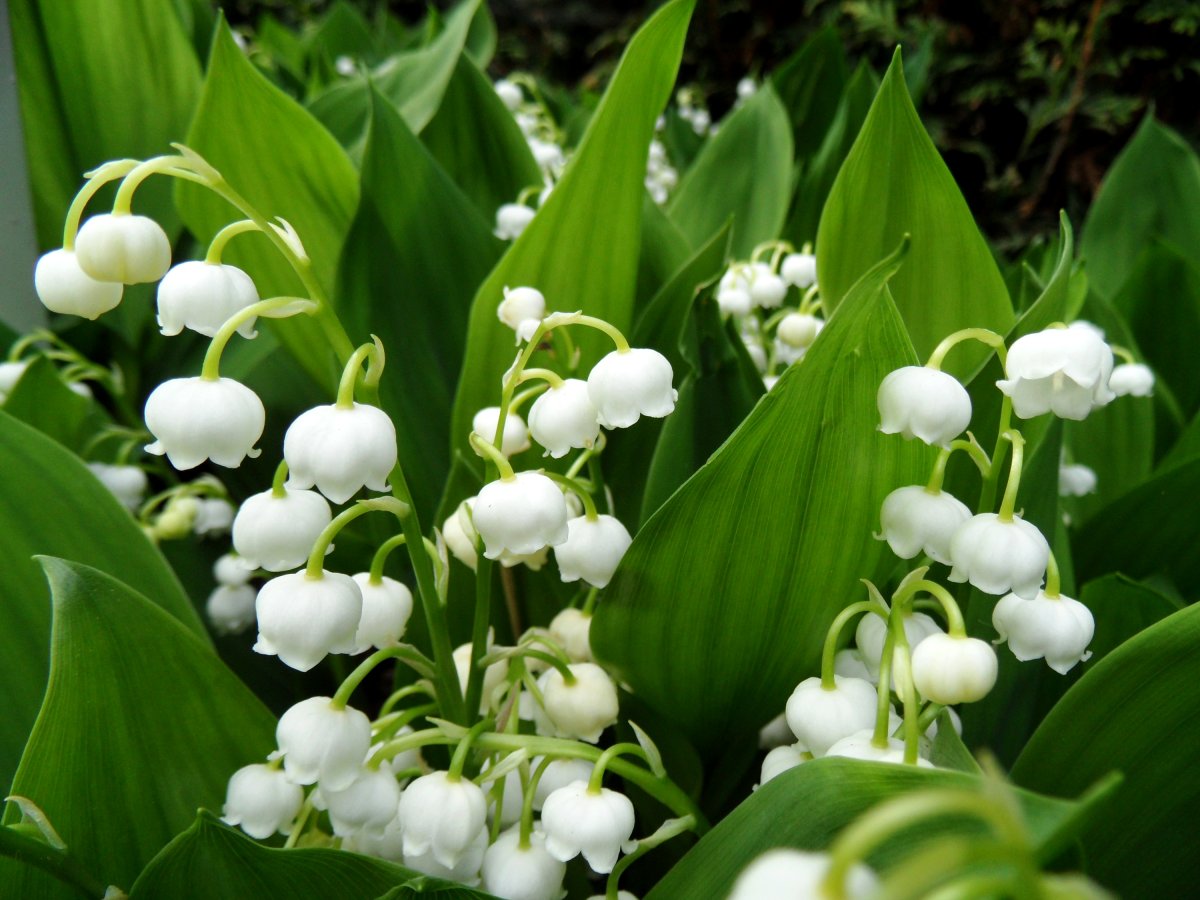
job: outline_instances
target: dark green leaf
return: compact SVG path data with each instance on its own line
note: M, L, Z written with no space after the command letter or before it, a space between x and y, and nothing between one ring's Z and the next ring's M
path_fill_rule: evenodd
M641 245L638 257L638 270L634 320L636 322L648 302L652 300L689 257L693 248L689 240L652 198L646 193L643 202Z
M81 453L85 440L96 431L95 426L102 417L99 407L91 400L81 396L69 389L48 358L39 357L29 364L3 404L4 411L45 434L76 453Z
M813 36L772 74L770 81L787 111L792 124L796 158L810 157L820 146L835 116L847 77L847 64L841 40L835 27L826 27Z

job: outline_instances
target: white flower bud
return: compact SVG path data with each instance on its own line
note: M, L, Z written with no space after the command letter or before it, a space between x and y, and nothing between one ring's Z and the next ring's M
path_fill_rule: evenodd
M261 401L253 391L234 380L222 377L214 380L197 377L170 379L156 387L147 399L144 414L146 425L157 440L144 448L148 453L166 456L178 471L194 468L209 459L219 465L236 469L247 456L254 458L262 452L254 448L265 427L265 410Z
M905 744L901 738L889 737L885 746L881 747L875 744L873 738L873 729L864 729L840 740L830 747L826 757L841 757L876 762L883 762L904 764ZM933 767L929 761L918 756L916 766L929 768ZM893 717L889 723L889 732L893 732L900 723L898 717Z
M617 690L612 680L601 667L593 663L574 663L567 666L575 680L569 684L557 668L550 668L539 677L538 685L543 697L544 711L555 737L574 738L593 743L598 741L603 730L617 721L619 709Z
M781 849L775 849L759 856L738 876L728 900L822 900L827 897L823 882L833 861L828 853ZM848 900L859 900L876 896L879 891L879 882L873 872L862 863L854 863L846 877L844 897Z
M567 522L568 536L566 541L555 546L554 553L559 566L561 579L565 582L573 582L581 579L594 587L603 588L607 586L621 560L633 541L628 531L619 520L609 515L601 514L592 519L582 515Z
M97 462L88 463L88 467L96 477L118 500L122 505L131 511L136 511L143 501L148 488L148 481L145 471L138 466L126 465L115 465Z
M349 576L323 570L320 578L311 578L304 572L282 575L267 581L260 590L256 602L259 632L254 651L266 655L276 655L287 665L300 671L309 671L331 653L347 653L354 649L356 632L362 613L363 599L357 584Z
M193 530L196 535L203 536L223 534L229 531L235 516L235 510L233 506L228 500L221 498L206 498L202 497L197 499L197 505L195 518L193 522Z
M542 812L542 824L546 837L546 848L551 855L565 863L581 854L593 870L603 875L611 872L624 845L631 837L635 820L633 805L626 796L606 788L591 792L587 782L580 780L558 789L547 797Z
M521 87L506 79L498 79L493 86L495 91L505 105L511 112L515 112L524 101L524 97Z
M224 322L236 313L259 301L259 295L252 279L243 271L235 266L197 261L188 261L175 266L163 278L157 292L157 320L163 335L176 335L186 328L210 337L214 336ZM238 333L247 338L255 338L254 321L252 317L238 327Z
M1007 641L1015 657L1022 662L1044 657L1049 667L1061 674L1066 674L1079 662L1088 660L1092 654L1087 648L1093 637L1095 625L1092 612L1083 603L1065 596L1050 597L1040 590L1032 601L1013 594L1004 595L993 610L992 622L1000 637L1000 642Z
M601 425L607 428L623 428L635 424L642 415L659 418L669 415L674 409L677 393L671 386L673 374L669 361L657 351L642 348L610 352L595 365L588 376L588 391Z
M931 492L922 485L910 485L893 490L885 499L881 508L881 526L882 536L896 555L904 559L910 559L923 552L937 562L949 565L951 540L958 529L971 518L970 509L946 491Z
M568 539L567 508L561 489L550 478L535 472L519 472L513 478L495 480L482 488L472 507L474 526L484 543L486 558L496 559L506 552L518 555L534 553L546 546L561 544Z
M728 316L745 316L749 314L753 306L753 300L748 288L739 287L719 288L716 297L721 314Z
M540 168L549 172L555 172L561 169L565 164L565 158L562 147L554 143L534 137L527 140L530 150Z
M998 669L996 654L991 645L979 639L947 634L929 636L912 653L911 670L913 681L920 694L927 700L946 705L978 701L989 693L996 681Z
M328 502L321 495L309 490L285 489L284 495L276 497L271 489L254 495L244 501L232 524L232 545L248 564L274 572L282 572L297 568L306 561L318 536L331 521L332 515Z
M856 644L861 654L861 658L873 680L878 676L881 659L887 635L887 624L883 618L873 614L868 614L861 617L856 629ZM917 612L905 617L903 623L904 631L911 651L915 649L918 645L929 636L942 633L942 629L934 619L924 613Z
M816 282L816 255L805 253L794 253L786 255L781 263L780 272L784 280L802 290L806 289Z
M288 779L298 785L314 784L319 780L323 789L340 790L350 785L358 776L370 746L371 730L370 720L361 712L351 707L335 708L330 697L312 697L293 705L281 716L276 731L276 739Z
M776 747L767 753L761 766L759 786L765 784L783 772L796 767L812 758L804 748L802 744L798 743Z
M154 536L161 540L178 540L188 536L191 532L198 505L196 497L176 494L172 496L155 522L153 528Z
M386 825L381 833L358 832L345 837L342 842L342 849L352 852L396 862L403 862L403 844L402 829L397 815Z
M831 689L824 688L820 677L808 677L796 687L787 702L785 711L788 724L799 741L816 756L823 756L833 743L848 735L869 727L874 723L878 699L875 686L868 681L834 675L835 687Z
M257 592L254 587L246 584L239 585L221 584L210 593L206 601L206 615L216 631L220 634L236 634L245 631L256 619L256 602Z
M403 791L400 799L399 814L403 831L405 858L428 853L441 865L453 868L466 854L486 821L486 799L482 790L467 778L450 779L447 772L437 771L416 779Z
M1092 493L1096 490L1098 479L1094 470L1083 464L1060 465L1059 472L1058 491L1061 496L1083 496Z
M758 748L768 750L795 742L795 737L787 723L786 714L782 712L760 729L758 739Z
M788 314L780 321L776 331L777 336L783 344L796 349L806 350L813 343L823 326L823 321L811 315L794 312Z
M552 386L535 400L529 410L529 430L535 440L546 449L546 454L559 459L573 449L583 449L592 447L600 432L598 413L589 396L587 382L580 379L567 379L559 386Z
M401 794L400 788L389 767L374 769L363 768L353 782L338 791L322 785L320 789L322 798L328 811L335 835L341 837L360 832L365 832L382 836L387 826L397 817Z
M756 93L758 89L758 84L751 76L745 76L737 82L736 91L739 100L744 100L748 99Z
M550 635L560 646L573 662L593 662L589 639L590 625L593 617L575 608L566 608L557 614L548 627Z
M535 810L541 810L547 798L557 790L577 781L588 782L594 769L594 763L588 760L573 758L553 759L545 768L535 790L533 805ZM530 761L531 771L535 770L541 762L542 757L535 757ZM530 695L524 693L523 697Z
M1013 412L1020 418L1030 418L1049 412L1066 419L1082 420L1095 408L1108 404L1115 395L1109 388L1109 379L1113 370L1113 356L1101 333L1088 323L1076 322L1066 328L1052 328L1019 338L1009 349L1004 367L1008 378L997 381L999 389L1012 399Z
M432 877L461 883L470 886L478 885L480 880L480 869L489 841L489 833L486 825L479 829L469 845L453 865L444 865L437 860L431 848L422 853L404 853L403 862L406 867Z
M387 480L397 461L397 444L395 427L388 415L378 407L356 403L346 409L335 404L313 408L298 416L288 428L284 440L284 456L289 468L289 487L306 489L314 486L333 503L344 503L364 486L374 491L385 492L389 490Z
M378 583L372 583L370 573L363 572L352 576L362 595L362 610L355 636L352 654L362 653L372 648L381 649L398 645L413 610L413 595L403 583L384 575Z
M475 547L476 535L469 513L476 498L465 499L446 520L442 527L442 535L447 547L453 556L473 571L477 568L477 556Z
M508 661L503 659L489 665L484 672L479 712L482 714L492 707L494 702L499 699L500 693L506 682L508 673ZM468 685L472 654L472 644L468 643L459 646L453 651L452 656L458 676L461 689L465 695ZM490 652L493 645L492 633L489 631L486 651Z
M237 554L227 553L219 557L213 565L213 572L214 578L218 584L228 586L242 586L247 584L256 570L255 566Z
M265 839L276 833L289 834L293 823L303 803L304 796L301 787L289 781L282 770L266 764L252 764L239 769L231 776L228 784L222 819L226 824L239 827L249 836L259 840Z
M928 444L947 448L970 424L972 407L968 392L959 381L947 373L923 366L907 366L887 374L880 386L877 396L877 404L881 419L880 431L886 434L900 433L906 439L918 438Z
M536 214L535 210L523 204L513 203L504 203L497 210L493 235L502 240L514 240L519 237L531 222Z
M42 255L36 264L34 276L35 289L39 299L45 307L53 312L79 316L92 320L116 307L122 298L123 286L120 282L100 281L93 278L81 269L74 250L58 249Z
M1011 591L1027 599L1033 598L1041 586L1048 563L1050 551L1048 543L1037 527L1016 516L1010 521L1001 520L997 513L984 513L973 517L956 532L951 542L950 553L953 567L948 577L953 582L969 582L983 592L998 595Z
M1154 372L1145 364L1128 363L1116 366L1112 371L1108 381L1108 388L1117 396L1148 397L1152 395L1155 379Z
M774 273L767 264L757 263L753 265L750 289L750 296L755 306L764 309L771 309L779 307L787 293L788 285L786 281Z
M541 292L531 287L506 288L504 290L504 298L498 306L497 313L499 320L517 333L517 343L531 338L537 326L546 315L546 301Z
M490 893L508 900L556 900L566 895L563 885L566 867L564 862L557 859L545 849L545 836L535 831L530 834L528 847L520 847L520 829L516 827L502 833L486 852L482 866L483 888Z
M511 411L506 415L500 451L506 458L522 452L530 448L529 430L524 420L517 414ZM472 431L489 444L494 440L500 412L500 407L487 407L477 412L473 418Z
M865 659L864 655L860 650L853 648L846 648L835 653L834 665L835 675L858 678L871 681L874 677Z
M101 214L89 218L80 229L76 237L75 248L78 264L85 274L96 280L129 284L154 282L162 278L171 266L171 244L166 234L156 221L148 217L129 214Z

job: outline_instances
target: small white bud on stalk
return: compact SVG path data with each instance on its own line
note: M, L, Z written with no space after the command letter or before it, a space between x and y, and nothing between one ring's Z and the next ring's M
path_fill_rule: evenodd
M269 490L253 495L243 502L232 524L232 539L234 548L247 563L272 572L282 572L297 568L306 561L317 538L332 519L331 509L324 497L311 490L286 489L282 497Z
M284 664L303 672L311 670L330 653L349 653L354 649L356 633L362 614L363 600L358 586L350 576L323 570L320 577L311 577L304 571L272 578L260 589L256 602L259 635L253 651L266 655L277 655Z
M1059 469L1058 491L1061 496L1085 496L1095 491L1098 483L1097 473L1088 466L1081 464L1061 465Z
M816 255L805 253L794 253L786 255L781 264L780 273L784 280L802 290L806 289L816 283Z
M193 524L194 533L199 536L206 536L224 534L230 530L235 516L235 509L229 501L223 498L212 498L202 497L197 499L196 515Z
M277 833L288 834L303 803L304 795L301 787L289 781L282 770L266 764L253 764L238 769L231 777L228 784L222 819L227 824L240 828L252 838L263 840Z
M148 479L144 470L137 466L89 462L88 467L96 477L118 500L121 504L131 511L136 511L141 504L148 489Z
M812 757L804 748L802 744L797 743L773 748L766 755L761 766L759 786L765 784L785 771L798 766Z
M591 792L587 782L580 780L558 789L548 796L542 809L542 824L546 837L546 849L554 857L565 863L581 854L593 870L604 875L611 872L623 847L631 837L635 820L633 805L626 796L606 788Z
M494 231L494 236L502 240L514 240L519 237L532 221L537 211L523 204L506 203L497 208Z
M780 321L776 331L777 337L785 344L793 348L806 350L812 344L823 327L823 321L811 315L795 312L787 315Z
M73 250L59 249L47 253L40 257L35 268L34 279L35 289L39 299L46 308L53 312L78 316L92 320L113 309L121 302L124 286L119 282L96 280L83 271Z
M616 687L609 675L599 666L592 663L574 663L567 666L575 680L569 683L557 668L550 668L539 677L538 685L543 697L545 715L554 736L578 739L596 744L604 729L617 722L619 707Z
M518 414L511 411L506 415L500 452L507 457L513 456L530 448L530 434L525 422ZM472 431L489 444L493 441L499 419L500 407L487 407L478 411L473 418Z
M946 705L978 701L988 694L994 685L997 677L998 663L995 652L989 644L979 639L948 634L939 634L928 637L913 651L911 666L912 679L917 689L926 700Z
M567 608L558 613L549 625L550 636L560 645L572 662L593 662L589 638L592 616L574 608Z
M256 622L256 602L257 592L254 587L246 584L239 585L219 584L208 596L205 609L207 617L219 634L235 634L243 632Z
M524 101L524 96L520 86L506 79L498 79L493 86L495 91L510 112L515 112Z
M362 595L362 612L357 628L351 654L363 653L372 648L380 649L396 646L404 633L414 605L412 593L406 585L387 576L381 576L378 583L372 581L370 574L363 572L352 576Z
M92 216L84 223L75 238L75 252L80 268L94 280L129 284L156 282L167 273L171 263L171 244L166 234L156 221L146 216L115 213Z
M1148 397L1152 395L1155 382L1155 376L1152 370L1144 364L1132 363L1117 365L1113 370L1108 382L1109 389L1117 396Z

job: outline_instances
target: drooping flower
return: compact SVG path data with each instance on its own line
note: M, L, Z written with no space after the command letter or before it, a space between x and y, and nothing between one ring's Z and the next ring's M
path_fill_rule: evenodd
M78 316L92 320L119 305L123 292L123 286L120 282L102 281L93 278L83 271L73 250L59 249L47 253L40 257L35 268L34 279L36 293L44 306L53 312Z
M592 447L600 432L598 413L589 396L587 383L580 379L567 379L560 385L551 387L537 398L529 409L529 431L533 438L546 449L546 454L559 459L573 449L583 449Z
M396 646L403 635L414 606L412 593L406 585L387 576L382 576L378 582L371 581L370 573L363 572L351 576L362 594L362 612L357 628L351 654L362 653L372 648L381 649L391 646Z
M486 798L482 790L467 778L452 779L447 772L437 771L414 780L402 793L398 810L403 831L405 856L429 853L441 865L452 867L467 853L486 819Z
M635 820L633 805L626 796L606 788L593 792L586 781L579 780L571 783L551 793L545 801L542 811L542 825L546 835L546 849L554 857L565 863L581 854L593 870L604 875L611 872L624 845L631 837Z
M1017 516L1008 521L993 513L983 513L973 517L960 527L951 540L950 555L953 567L948 577L953 582L968 582L986 593L999 595L1011 591L1027 599L1035 596L1043 581L1050 555L1049 545L1038 528Z
M1009 349L1005 365L1007 378L996 382L1000 390L1011 398L1013 411L1020 418L1030 418L1049 412L1066 419L1082 420L1095 408L1108 404L1115 395L1108 385L1113 369L1112 351L1096 328L1089 323L1076 322L1065 328L1052 328L1019 338Z
M514 827L501 834L485 853L482 866L483 887L488 892L508 900L556 900L566 895L563 885L566 867L564 862L557 859L546 850L545 836L535 830L529 836L528 846L521 847L519 827Z
M877 404L881 419L880 430L885 434L899 433L906 439L918 438L929 445L946 447L970 425L972 407L968 392L959 381L947 373L924 366L907 366L887 374L880 386L877 396Z
M521 472L510 478L502 478L483 486L471 509L473 524L484 543L486 558L496 559L506 552L519 555L534 553L546 546L562 544L568 538L567 507L561 490L550 478L535 472Z
M246 457L256 458L261 452L254 447L265 427L265 407L254 392L233 379L192 377L168 380L157 386L147 399L144 414L146 426L157 439L145 448L148 453L166 455L175 469L188 470L210 459L220 465L236 469Z
M75 252L79 266L86 275L95 280L128 284L155 282L162 278L171 266L171 246L167 235L156 221L149 217L130 214L113 213L93 216L84 222L75 239Z
M1154 372L1147 365L1136 363L1125 363L1117 366L1113 369L1108 381L1108 388L1117 396L1147 397L1152 395L1155 382Z
M259 301L259 296L253 280L242 270L234 266L203 261L187 261L171 268L159 284L157 295L157 320L162 333L169 336L178 334L185 328L210 337L214 336L224 322L236 313ZM244 338L255 337L254 321L252 317L241 324L237 330Z
M796 687L787 702L785 711L788 723L797 739L816 756L824 755L830 746L845 736L872 726L875 718L878 698L875 686L868 681L834 675L835 688L825 689L819 676L807 678Z
M795 253L786 255L781 263L780 272L784 280L802 290L806 289L816 282L817 278L815 255L807 253Z
M500 450L504 456L509 457L522 452L530 448L530 432L524 420L514 412L510 411L506 414ZM492 443L499 420L500 407L487 407L477 412L473 418L472 431L487 443Z
M775 849L761 855L742 871L734 885L728 900L822 900L826 895L823 883L833 861L828 853L781 849ZM845 897L849 900L862 900L876 895L880 884L873 872L862 863L856 863L851 868L845 881Z
M336 708L330 697L312 697L293 705L280 718L276 731L276 739L286 775L294 784L307 785L320 782L323 789L339 790L348 786L358 777L371 743L371 724L366 715L352 707Z
M284 489L282 497L269 490L253 495L243 502L232 524L232 542L239 555L257 567L273 572L282 572L297 568L306 561L318 536L331 521L332 512L326 499L312 490Z
M309 577L305 571L282 575L268 581L259 591L256 603L259 635L253 651L267 655L276 655L287 665L300 671L309 671L330 653L350 653L355 647L356 632L361 618L363 602L359 587L351 577L322 570L321 577Z
M620 521L611 515L601 514L592 519L585 515L570 519L567 523L568 536L566 541L555 546L554 551L563 582L573 582L581 579L594 587L603 588L607 586L621 560L632 543L632 539L628 531Z
M996 681L998 666L995 650L985 641L963 635L937 634L927 638L913 651L911 665L912 678L917 689L926 700L945 705L979 701L989 693Z
M951 540L958 529L971 518L971 512L963 503L946 491L931 491L920 485L911 485L895 489L885 498L881 508L881 526L882 536L896 555L904 559L910 559L923 552L937 562L949 564Z
M514 240L519 237L531 222L536 214L535 210L523 204L513 203L504 203L497 210L493 235L502 240Z
M267 764L252 764L239 769L230 777L221 819L229 825L239 827L249 836L259 840L265 839L276 833L288 834L303 802L304 796L301 787L288 780L284 771Z
M573 663L568 666L574 680L568 682L562 672L552 667L542 674L538 681L543 700L545 716L554 736L581 740L596 744L604 729L617 722L619 706L616 688L610 676L599 666L593 663Z
M600 424L608 429L630 427L643 415L655 418L665 417L674 410L677 392L671 387L673 372L669 361L656 350L642 348L610 352L593 367L587 379L589 396L596 409Z
M356 403L346 407L335 404L316 407L305 412L292 422L285 435L283 454L289 468L289 487L305 489L315 486L325 497L336 503L344 503L364 486L375 491L388 491L387 480L396 463L398 454L395 427L390 417L378 407Z
M1094 634L1095 624L1093 615L1087 606L1068 596L1047 596L1043 590L1032 599L1024 599L1014 594L1004 595L993 610L992 622L1002 642L1006 640L1015 657L1022 661L1044 658L1050 668L1064 675L1079 662L1088 660L1092 654L1087 649Z

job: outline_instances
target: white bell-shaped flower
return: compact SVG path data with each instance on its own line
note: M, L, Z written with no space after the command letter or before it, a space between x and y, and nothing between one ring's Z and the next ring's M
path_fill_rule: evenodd
M624 428L635 424L642 415L658 419L669 415L674 409L677 393L671 386L673 372L669 361L661 354L651 349L637 348L623 352L616 350L609 353L594 366L587 379L589 396L596 409L599 423L606 428Z
M1052 328L1019 338L1009 349L1005 365L1007 378L996 382L1003 393L1011 398L1013 411L1020 418L1030 418L1049 412L1066 419L1082 420L1095 408L1107 404L1115 396L1108 383L1113 369L1112 351L1096 328L1088 323L1076 322L1065 328Z
M209 595L206 601L205 612L215 631L220 634L238 634L250 627L256 620L256 606L257 590L249 584L236 585L220 584Z
M289 468L289 487L306 489L314 486L333 503L344 503L363 487L382 492L389 490L387 480L397 461L397 443L395 427L389 416L378 407L356 403L346 408L333 404L313 408L298 416L288 428L284 440L284 456Z
M1006 640L1015 657L1022 661L1044 658L1050 668L1064 675L1077 664L1090 658L1092 654L1087 649L1094 634L1095 624L1092 612L1077 600L1064 596L1050 597L1040 590L1032 601L1010 593L1002 598L993 609L992 622L1002 642Z
M828 896L823 885L832 861L828 853L783 849L774 849L757 857L738 877L727 900L824 900ZM845 879L845 900L862 900L876 896L879 890L879 881L872 871L862 863L855 863Z
M810 347L823 327L823 321L807 313L792 312L786 315L779 323L776 330L776 335L782 343L794 349L805 350Z
M83 271L73 250L57 249L42 255L36 264L34 276L35 289L39 299L45 307L53 312L78 316L92 320L118 306L123 296L123 285L119 282L96 280Z
M282 769L266 764L253 764L238 769L231 777L228 784L222 819L227 824L240 828L251 837L262 841L276 833L288 834L303 803L304 795L301 786L290 782Z
M902 559L910 559L922 553L943 564L950 564L950 543L958 529L971 518L971 510L947 491L930 491L920 484L897 488L885 498L881 508L881 533L893 552Z
M189 470L210 459L219 465L236 469L247 456L254 458L262 452L254 448L265 427L265 408L256 393L235 380L223 377L211 380L200 377L170 379L155 388L146 401L144 416L147 427L156 439L144 449L151 454L166 455L176 470Z
M878 698L875 686L868 681L834 675L834 689L824 689L820 676L807 678L796 687L787 702L785 710L788 723L797 739L816 756L823 756L833 743L850 734L872 726L875 719Z
M886 640L888 626L884 619L874 614L869 614L861 617L856 628L855 639L862 660L870 674L872 680L877 677ZM936 621L925 613L916 612L904 617L903 627L911 651L929 636L942 633L942 629Z
M486 819L486 798L482 790L467 778L450 779L447 772L439 771L417 778L403 791L400 801L399 812L404 838L404 852L406 857L428 853L442 866L454 867L471 846Z
M948 577L953 582L969 582L983 592L998 595L1011 591L1027 599L1033 598L1042 584L1049 560L1050 548L1045 538L1037 527L1015 515L1011 521L1004 521L995 513L983 513L973 517L957 530L951 542L950 553L953 567Z
M592 616L576 608L566 608L557 614L549 626L550 635L560 646L573 662L593 662L589 639Z
M991 645L979 639L948 634L939 634L928 637L913 651L911 665L912 678L917 689L926 700L945 705L979 701L990 692L997 678L998 664L995 652Z
M740 317L748 315L753 307L753 300L748 285L744 286L736 283L726 287L719 287L716 297L719 310L723 315Z
M530 833L528 846L520 846L520 828L516 827L503 832L487 850L482 865L482 882L484 890L506 900L558 900L566 895L563 884L566 868L565 863L557 859L546 850L544 835L536 831Z
M556 737L573 738L593 743L598 741L603 730L616 722L619 710L617 690L610 676L599 666L593 663L574 663L567 666L575 680L569 683L557 668L550 668L539 677L538 685L543 697L544 711Z
M568 539L567 505L559 486L547 476L534 472L521 472L510 478L493 481L482 488L472 507L473 525L484 542L486 558L496 559L506 552L519 555L534 553L546 546L561 544Z
M253 576L256 569L254 565L248 562L242 557L234 553L225 553L214 562L213 569L214 578L219 585L236 586L246 585Z
M506 414L500 450L504 456L509 457L522 452L530 448L530 433L525 421L517 414L511 411ZM500 412L500 407L487 407L477 412L473 418L472 431L489 444L494 440Z
M885 746L880 746L875 743L873 737L873 729L864 729L840 740L830 747L825 756L849 758L874 762L882 762L904 764L905 744L901 738L889 737ZM918 755L916 766L930 768L933 764ZM898 717L889 725L889 731L894 731L900 724Z
M172 267L159 284L157 294L157 321L163 335L176 335L186 328L210 337L214 336L224 322L236 313L259 301L259 296L253 280L242 270L234 266L203 261L188 261ZM252 317L238 327L238 333L247 338L254 338L254 321Z
M351 707L335 708L330 697L312 697L293 705L281 717L276 729L276 739L287 778L295 784L308 785L320 782L323 790L340 790L349 786L359 775L371 744L371 723L365 714Z
M530 339L546 313L546 301L541 292L531 287L506 288L504 290L504 296L496 312L501 322L516 332L518 343Z
M297 568L306 561L318 536L331 522L332 514L329 504L320 494L310 490L286 489L282 497L269 490L253 495L243 502L232 524L232 542L239 555L251 565L273 572L282 572Z
M1116 396L1148 397L1152 395L1155 382L1154 372L1147 365L1136 363L1125 363L1117 366L1113 369L1108 381L1109 390Z
M351 576L362 594L362 613L356 632L352 654L362 653L372 648L380 649L397 645L404 633L414 605L412 593L406 585L385 575L376 583L372 582L370 573L364 572Z
M1098 480L1096 472L1088 466L1081 464L1066 464L1059 467L1058 491L1061 496L1084 496L1094 492L1097 488Z
M769 751L764 758L761 766L759 787L786 771L796 767L812 758L801 744L797 743L776 747Z
M761 263L757 263L752 267L750 289L750 295L753 303L756 307L764 309L772 309L780 307L788 289L788 285L786 281L772 271L768 265Z
M101 281L129 284L155 282L167 273L171 263L171 245L167 235L155 220L145 216L115 213L97 215L88 219L79 230L75 242L75 251L80 268L91 278Z
M885 434L900 434L907 439L918 438L928 444L945 448L970 425L972 408L970 398L964 386L956 379L947 373L924 366L907 366L887 374L877 392L877 405L881 419L880 430Z
M254 651L266 655L276 655L287 665L300 671L309 671L331 653L348 653L354 649L356 633L362 615L363 599L358 586L350 576L323 570L321 578L309 577L305 571L274 577L260 588L256 602L259 632Z
M402 829L397 815L386 825L381 833L373 833L361 831L347 836L342 840L342 850L397 862L404 862Z
M599 435L600 429L597 410L590 399L587 382L580 379L568 379L558 386L552 386L535 400L529 410L529 430L535 440L546 449L546 454L559 459L573 449L591 448Z
M404 852L402 861L406 867L431 877L457 882L470 886L477 886L480 881L480 869L489 841L489 832L486 825L480 828L465 851L461 854L453 865L442 864L434 855L432 847L421 853Z
M543 808L546 799L557 790L577 781L588 782L594 769L594 763L589 760L574 758L553 759L545 768L535 790L533 808L539 811ZM531 772L536 769L542 761L542 757L534 757L530 763Z
M514 240L519 237L531 222L536 214L535 210L523 204L513 203L504 203L497 209L495 219L494 236L502 240Z
M792 253L783 258L780 268L780 273L784 280L802 290L807 289L817 281L816 256L809 253Z
M589 790L588 782L580 780L558 789L548 796L543 806L541 823L546 836L546 848L551 855L565 863L581 854L594 871L603 874L611 873L624 844L630 840L635 822L633 804L626 796L606 788L593 792Z
M836 675L865 679L871 681L875 677L867 663L864 654L856 648L845 648L835 653L834 670Z
M498 79L493 86L495 91L510 112L515 112L524 101L524 96L520 86L506 79Z
M548 172L556 172L562 169L565 164L565 157L562 147L555 143L534 137L527 140L530 150L539 166Z
M218 497L202 497L197 499L196 512L192 527L194 532L197 536L208 536L225 534L230 530L234 519L236 510L228 500Z
M137 466L92 462L87 464L92 473L118 500L122 505L131 511L136 511L141 504L148 489L148 479L144 470Z
M508 660L501 659L489 665L484 672L480 705L481 714L491 708L493 701L499 698L499 693L505 684L508 673ZM452 656L458 676L461 690L466 693L472 656L472 643L467 643L459 646L453 651ZM489 630L487 645L489 653L493 645L493 636Z
M563 582L573 582L581 579L594 587L603 588L607 586L621 560L632 543L632 538L623 524L612 515L600 514L592 519L585 515L570 519L567 524L568 536L566 541L555 546L554 551Z
M401 794L400 786L389 768L382 766L376 769L363 768L353 782L338 791L321 785L321 797L329 814L335 835L341 837L360 832L366 832L382 836L387 826L397 817Z

